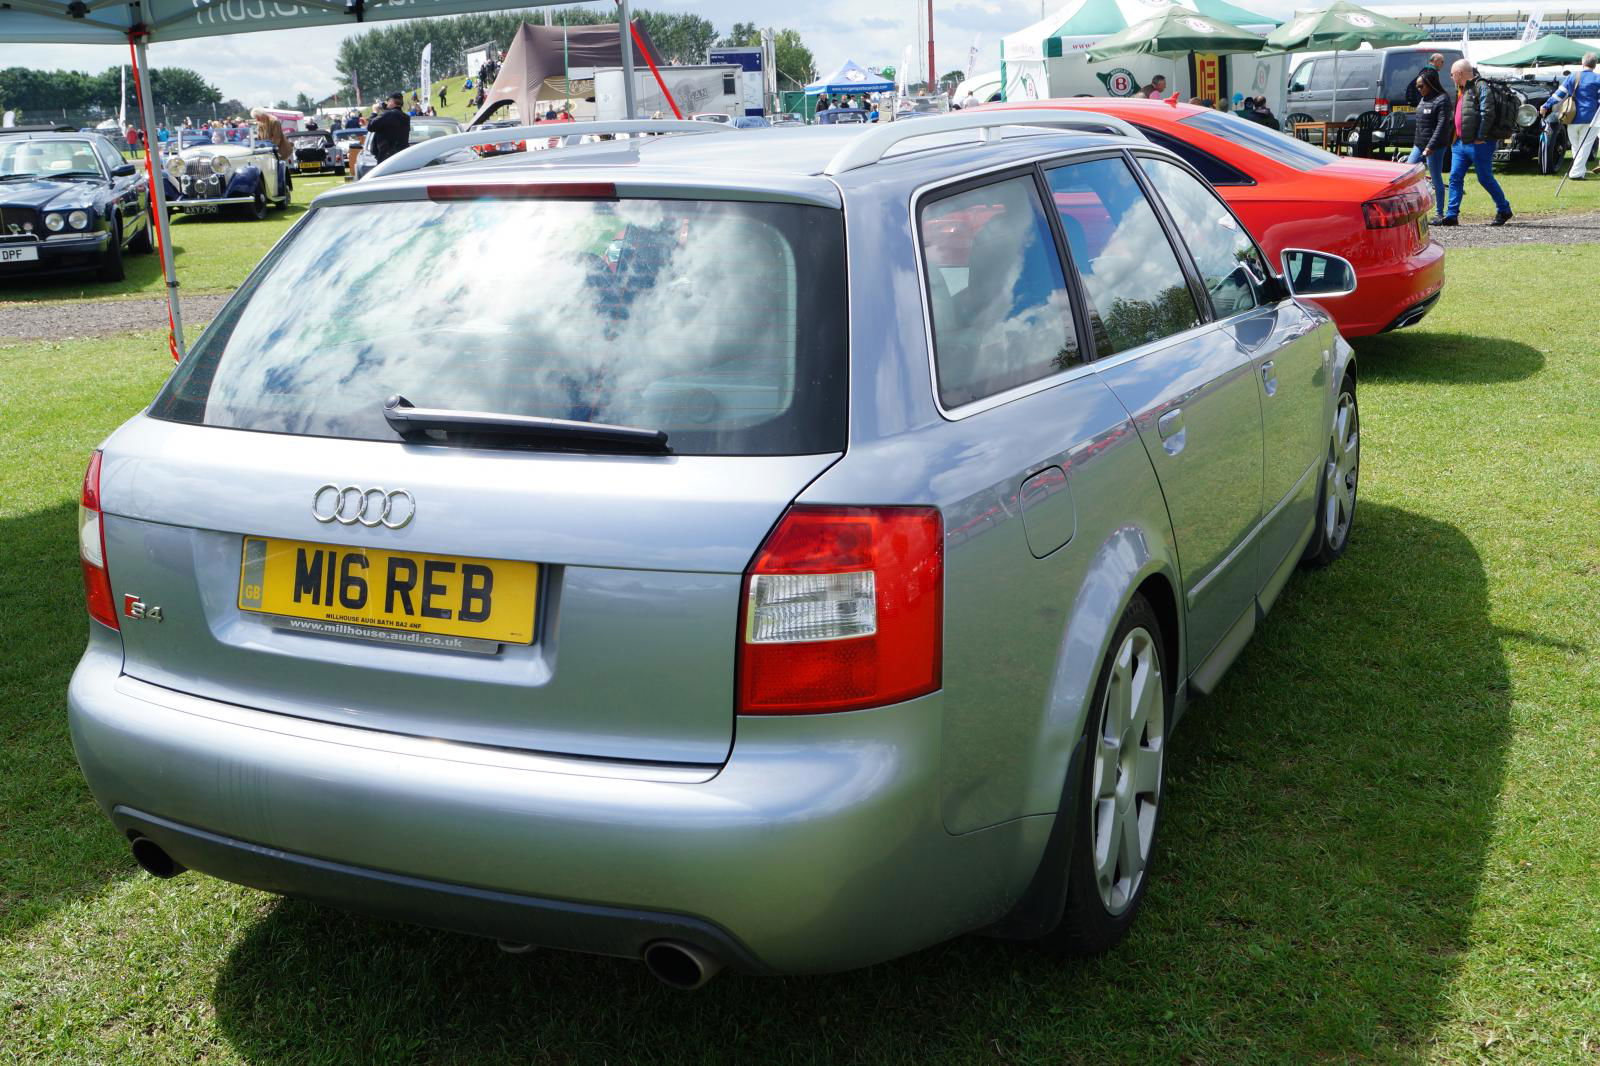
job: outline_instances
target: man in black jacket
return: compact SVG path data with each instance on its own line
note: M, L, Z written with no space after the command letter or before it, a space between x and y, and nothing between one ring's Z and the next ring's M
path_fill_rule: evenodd
M405 111L403 94L396 92L389 96L386 108L368 122L365 150L371 153L376 162L380 163L409 145L410 118Z
M1492 105L1492 90L1488 83L1483 81L1470 61L1461 58L1452 66L1451 77L1458 90L1454 120L1456 139L1451 151L1448 207L1440 224L1444 226L1457 226L1467 169L1474 169L1479 183L1490 195L1496 205L1496 215L1490 226L1502 226L1513 217L1512 209L1492 170L1496 142L1489 139Z

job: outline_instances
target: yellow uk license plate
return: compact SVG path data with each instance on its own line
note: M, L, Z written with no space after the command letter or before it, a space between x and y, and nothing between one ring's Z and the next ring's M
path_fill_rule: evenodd
M316 162L301 162L299 165L302 170L312 171L320 169L322 163Z
M288 628L323 634L366 637L416 645L477 650L464 642L431 638L464 638L469 642L532 644L540 569L536 563L360 548L248 536L243 541L238 605L241 609L273 616Z

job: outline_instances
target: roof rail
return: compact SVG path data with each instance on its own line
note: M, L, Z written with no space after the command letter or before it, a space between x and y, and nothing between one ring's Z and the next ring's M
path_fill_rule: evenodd
M378 164L366 177L370 178L405 173L424 168L457 151L478 145L513 139L561 138L565 144L583 136L606 134L694 134L735 132L731 125L691 120L619 120L615 121L561 123L554 127L548 124L479 129L432 139L410 146Z
M872 165L880 161L892 147L904 141L964 130L982 131L981 141L997 140L1000 128L1017 126L1039 126L1104 132L1108 129L1121 135L1147 141L1142 132L1125 120L1095 111L1033 108L974 111L911 121L902 126L901 120L875 128L850 141L834 155L822 173L831 176Z

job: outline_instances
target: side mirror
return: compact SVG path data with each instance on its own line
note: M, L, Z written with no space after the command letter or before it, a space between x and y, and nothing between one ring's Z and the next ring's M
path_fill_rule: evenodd
M137 168L133 163L125 163L115 166L111 171L111 177L122 177L131 176L137 173Z
M1356 273L1352 265L1341 257L1323 252L1292 248L1282 251L1281 260L1284 280L1291 294L1297 297L1336 297L1353 293L1357 287Z

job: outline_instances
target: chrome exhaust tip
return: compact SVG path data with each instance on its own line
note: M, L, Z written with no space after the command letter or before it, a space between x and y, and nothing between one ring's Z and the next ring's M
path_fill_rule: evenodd
M134 836L131 842L132 855L138 866L146 872L157 878L170 879L186 871L186 867L174 859L154 841L144 836Z
M651 943L644 949L643 960L650 973L664 984L680 990L693 990L704 986L722 969L722 962L692 945L664 940Z

